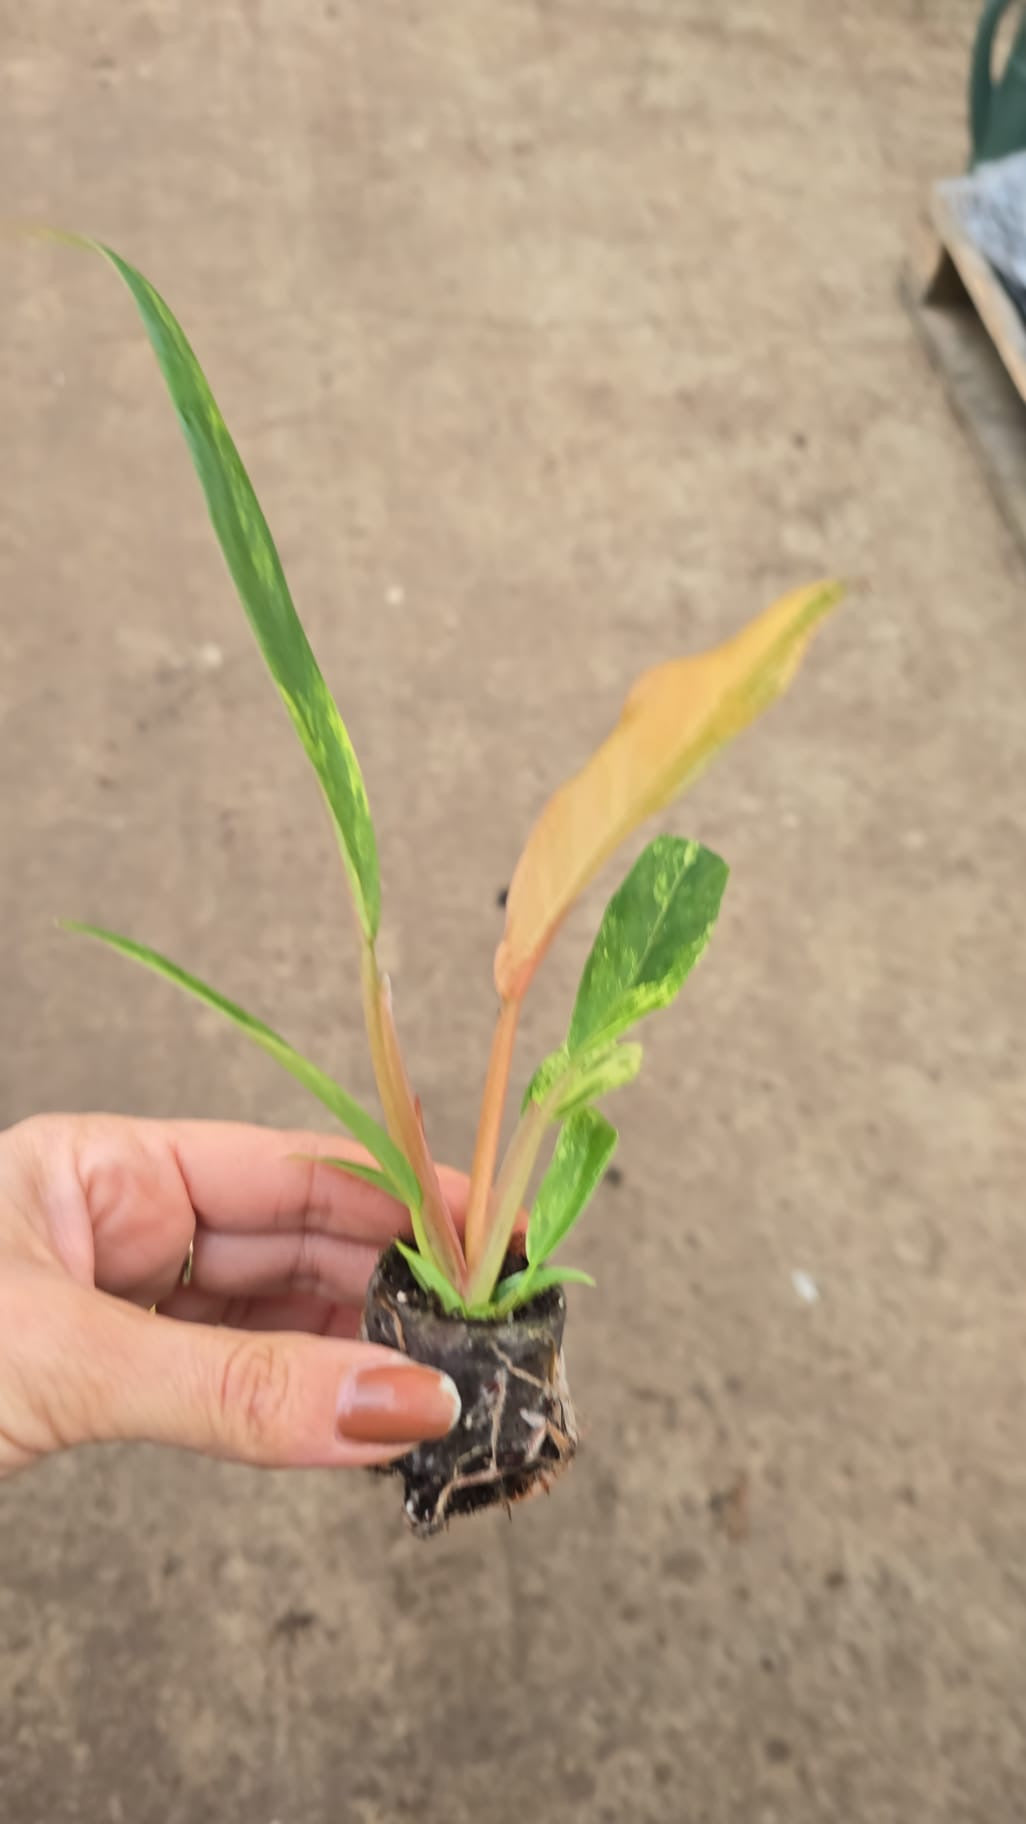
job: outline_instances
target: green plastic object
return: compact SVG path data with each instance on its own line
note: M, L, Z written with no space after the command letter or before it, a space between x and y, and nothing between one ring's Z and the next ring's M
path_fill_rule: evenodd
M1026 7L1021 0L987 0L977 28L970 73L969 106L971 145L971 167L1026 150ZM1010 51L1001 73L996 75L993 68L995 39L1003 18L1014 6L1019 15Z

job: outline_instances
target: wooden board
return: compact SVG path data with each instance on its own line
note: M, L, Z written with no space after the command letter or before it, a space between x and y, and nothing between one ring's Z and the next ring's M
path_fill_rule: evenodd
M1026 552L1026 327L992 269L961 231L939 186L931 199L931 219L943 246L939 262L934 241L928 278L922 265L905 271L902 288L904 298L929 355L944 379L951 407L978 447L995 497L1011 530Z
M1026 403L1026 323L989 263L964 233L942 185L935 185L931 199L931 218L943 246L1022 399Z

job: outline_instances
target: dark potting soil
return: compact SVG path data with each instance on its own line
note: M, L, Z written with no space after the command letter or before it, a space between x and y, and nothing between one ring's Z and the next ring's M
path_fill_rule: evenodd
M519 1501L546 1489L576 1453L577 1429L561 1352L567 1305L561 1287L550 1288L497 1324L446 1316L439 1302L420 1288L403 1256L392 1247L379 1260L366 1297L363 1332L367 1340L393 1348L448 1374L460 1391L462 1415L449 1437L421 1445L382 1473L402 1476L406 1517L416 1535L427 1538L444 1529L452 1517ZM510 1254L503 1274L519 1270L525 1263Z

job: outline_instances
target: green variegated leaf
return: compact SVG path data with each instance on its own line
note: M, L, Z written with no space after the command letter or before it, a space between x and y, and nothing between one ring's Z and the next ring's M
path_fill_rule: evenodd
M490 1315L494 1317L504 1316L551 1287L560 1284L581 1284L593 1288L596 1282L590 1275L580 1270L554 1266L541 1268L529 1267L500 1281L497 1287Z
M525 1094L524 1108L531 1102L542 1103L549 1098L552 1118L561 1119L583 1106L633 1081L642 1067L643 1053L640 1043L614 1045L585 1053L571 1059L564 1048L546 1059L536 1072Z
M561 1243L586 1206L607 1168L617 1143L617 1132L607 1120L593 1108L583 1108L570 1116L561 1129L552 1158L541 1182L528 1222L526 1249L529 1266L542 1266Z
M636 1077L643 1059L640 1046L616 1044L618 1036L642 1016L671 1001L705 948L720 905L728 871L721 859L699 844L664 835L648 845L608 905L581 980L566 1043L542 1062L527 1085L521 1109L543 1104L557 1120Z
M353 746L297 615L275 544L245 468L193 350L167 304L143 275L108 247L84 237L60 236L102 255L122 278L137 306L183 430L220 547L268 667L319 780L335 826L363 932L372 942L380 920L380 890L377 850L365 786Z
M297 1154L291 1156L298 1160L319 1164L372 1185L391 1197L395 1196L395 1189L391 1181L383 1171L365 1164L340 1157L315 1154Z
M607 1044L643 1016L671 1002L705 948L717 915L728 875L726 863L702 845L665 834L648 845L609 902L582 977L566 1042L571 1056L583 1049Z
M404 1156L381 1127L337 1083L299 1053L269 1027L159 953L132 940L88 924L66 921L65 928L95 939L132 960L138 962L228 1018L320 1100L380 1165L393 1194L413 1212L420 1212L421 1189Z
M616 1044L607 1049L585 1054L575 1060L572 1076L565 1091L560 1095L556 1110L557 1117L566 1117L587 1103L592 1102L633 1081L639 1073L643 1059L643 1048L639 1043Z
M524 1093L520 1113L525 1112L531 1103L542 1104L554 1089L572 1074L572 1064L565 1045L544 1059L532 1076Z
M427 1292L436 1296L447 1314L451 1315L464 1311L463 1299L433 1260L409 1247L399 1240L394 1244L408 1264L419 1286Z

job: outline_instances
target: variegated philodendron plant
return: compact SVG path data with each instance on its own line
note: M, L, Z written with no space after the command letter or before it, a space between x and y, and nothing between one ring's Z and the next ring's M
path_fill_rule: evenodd
M727 864L698 842L660 834L644 849L606 908L582 976L564 1044L535 1070L524 1095L520 1118L500 1161L499 1144L520 1006L570 906L626 837L694 780L718 749L748 725L788 684L816 627L840 599L841 586L825 580L786 595L715 650L657 665L634 683L616 727L579 772L559 789L541 812L512 875L494 973L499 1012L483 1090L464 1233L453 1220L399 1046L388 980L379 969L376 950L381 908L378 854L365 783L349 736L300 621L264 514L196 356L167 304L142 275L110 249L76 236L59 237L103 255L134 297L181 424L221 549L264 659L318 779L341 851L359 933L363 1009L384 1124L265 1024L151 948L97 927L73 925L162 975L232 1020L314 1094L358 1143L365 1157L327 1162L380 1186L409 1209L415 1246L403 1249L418 1282L450 1313L497 1320L552 1283L587 1278L553 1259L599 1183L615 1149L617 1133L595 1103L638 1075L642 1047L624 1037L644 1016L671 1003L707 945L727 882ZM519 1211L530 1201L524 1269L501 1277ZM532 1200L533 1175L553 1129L556 1142Z

